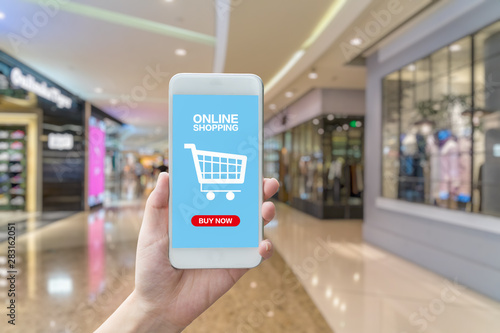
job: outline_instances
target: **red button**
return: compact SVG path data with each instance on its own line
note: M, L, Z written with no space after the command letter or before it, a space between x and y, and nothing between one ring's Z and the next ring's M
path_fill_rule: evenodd
M196 215L192 217L191 221L194 226L201 227L231 227L238 226L240 222L240 218L235 215Z

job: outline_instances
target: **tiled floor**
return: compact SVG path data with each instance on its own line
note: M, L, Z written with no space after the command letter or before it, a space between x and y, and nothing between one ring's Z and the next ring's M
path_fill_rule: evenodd
M441 333L500 332L500 304L421 268L361 241L361 221L321 221L281 204L277 204L277 218L266 227L266 235L273 240L279 254L242 278L234 288L192 324L186 332L300 332L401 333L424 332ZM19 271L17 285L18 326L8 328L4 319L0 320L0 332L91 332L120 304L133 288L135 249L143 211L141 200L90 213L79 213L39 228L35 216L27 217L26 233L17 238L17 263ZM0 271L0 303L4 304L6 297L5 267ZM269 295L276 290L283 291L284 301L279 303L269 303ZM5 266L6 242L0 244L0 268ZM290 266L296 275L291 274Z
M271 240L295 273L329 324L336 332L355 333L409 333L416 332L449 333L468 332L495 333L500 332L500 304L482 295L458 285L420 267L362 241L361 234L362 222L358 221L343 222L337 221L321 221L278 203L277 218L266 227L266 234Z
M8 326L5 319L5 310L0 310L0 332L75 332L91 332L103 322L133 289L136 241L143 212L141 201L131 205L121 204L113 208L99 210L92 213L80 213L38 229L36 216L28 217L26 233L19 237L16 245L18 277L17 284L17 327ZM278 254L244 276L231 291L220 299L188 328L186 332L332 332L328 325L290 269ZM4 309L7 293L5 261L6 242L0 244L0 305ZM271 302L270 295L278 289L283 295L279 302Z

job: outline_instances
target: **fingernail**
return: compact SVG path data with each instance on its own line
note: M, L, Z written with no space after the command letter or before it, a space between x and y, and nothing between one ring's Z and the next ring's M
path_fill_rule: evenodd
M267 242L265 243L266 251L267 252L269 252L270 248L269 243Z

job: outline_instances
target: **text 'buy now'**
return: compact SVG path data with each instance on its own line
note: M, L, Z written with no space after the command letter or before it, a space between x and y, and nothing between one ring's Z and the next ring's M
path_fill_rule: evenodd
M239 225L240 221L239 217L235 215L196 215L192 217L191 221L194 226L200 227L204 226L211 227L228 227L235 226Z

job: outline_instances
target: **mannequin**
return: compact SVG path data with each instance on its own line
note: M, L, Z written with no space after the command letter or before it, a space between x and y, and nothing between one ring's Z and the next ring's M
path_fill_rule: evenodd
M449 207L450 199L457 197L460 183L459 162L459 153L457 141L452 136L450 130L439 130L437 134L438 139L439 151L440 180L439 183L439 196L438 205L445 207Z
M404 136L401 141L400 174L401 179L399 183L399 197L408 201L419 202L424 202L424 186L423 182L424 178L422 163L425 158L425 141L422 135L418 134L418 127L412 127L408 134Z
M471 200L471 170L472 166L471 155L471 147L472 143L471 138L471 129L472 128L468 127L463 130L462 137L458 139L459 161L459 174L460 184L458 190L458 194L456 199L459 209L466 210L466 206Z

